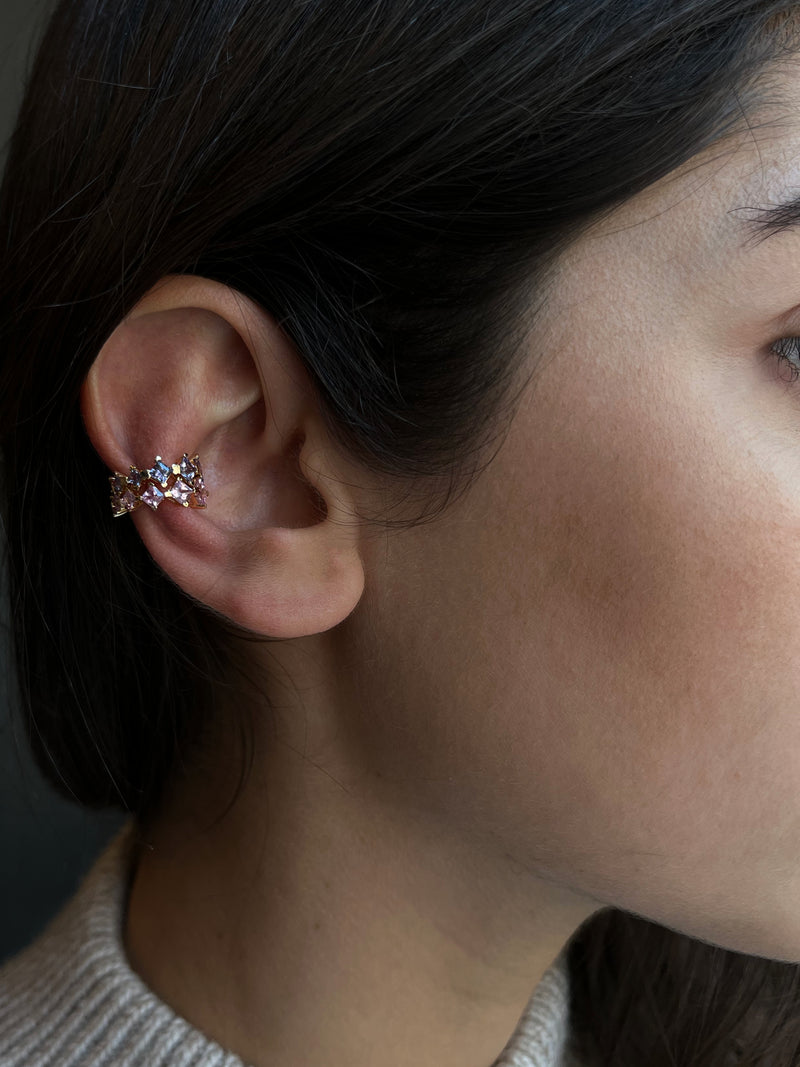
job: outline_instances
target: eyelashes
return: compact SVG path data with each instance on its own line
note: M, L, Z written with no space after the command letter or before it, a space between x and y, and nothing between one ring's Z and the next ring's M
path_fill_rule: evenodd
M770 351L777 359L779 366L781 379L794 383L800 376L800 337L790 336L781 338L770 346Z

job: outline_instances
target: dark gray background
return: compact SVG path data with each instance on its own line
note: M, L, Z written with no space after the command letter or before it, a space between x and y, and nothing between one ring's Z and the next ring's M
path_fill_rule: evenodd
M117 812L92 813L59 798L38 772L29 755L24 730L12 701L13 683L8 646L8 600L5 576L3 536L0 528L0 963L27 944L77 887L84 873L125 817ZM0 0L0 168L5 161L7 140L13 124L23 86L29 51L38 34L40 25L53 6L53 0Z
M53 0L0 0L0 152L4 146L14 118L21 93L28 48L35 41L38 27L54 7Z

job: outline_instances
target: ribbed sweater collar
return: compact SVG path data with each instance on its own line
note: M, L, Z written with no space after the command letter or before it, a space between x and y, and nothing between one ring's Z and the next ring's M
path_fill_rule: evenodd
M123 927L134 862L135 826L133 818L126 822L99 855L75 892L37 938L0 969L0 1067L248 1067L239 1057L221 1047L160 1000L131 967L123 945ZM563 952L538 983L517 1027L496 1064L501 1067L563 1067L568 1018L568 973Z

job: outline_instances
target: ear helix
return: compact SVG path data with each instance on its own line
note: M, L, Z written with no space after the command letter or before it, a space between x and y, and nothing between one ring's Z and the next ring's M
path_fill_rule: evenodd
M141 469L131 466L127 476L115 471L109 479L111 487L111 506L114 517L119 517L135 510L143 503L155 511L164 500L169 500L184 507L205 508L208 492L204 484L202 468L197 454L190 459L185 452L180 463L165 464L160 455L156 456L153 466L148 469Z

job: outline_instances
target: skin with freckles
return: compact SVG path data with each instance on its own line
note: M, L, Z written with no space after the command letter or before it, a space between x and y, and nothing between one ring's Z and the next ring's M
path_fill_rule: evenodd
M800 67L784 73L784 101L778 121L732 137L628 202L579 237L558 263L546 305L529 330L524 374L534 370L498 453L472 487L437 520L406 531L367 531L345 521L369 491L367 471L342 480L337 548L319 574L340 613L320 610L317 632L287 632L270 645L247 644L247 656L273 711L249 689L221 702L213 745L174 785L139 859L127 913L126 947L134 968L178 1012L255 1066L324 1063L330 1067L487 1067L503 1048L538 980L583 920L605 905L618 906L729 949L800 962L800 391L773 350L776 341L800 334L800 228L753 241L750 209L778 202L800 186ZM213 490L236 466L255 433L251 407L196 443L210 488L208 512L133 515L139 531L166 571L191 524L214 523ZM252 701L257 738L253 771L235 808L211 825L237 773L226 712ZM211 353L230 336L176 282L163 291L161 309L191 307ZM275 481L288 562L296 529L317 530L282 478ZM205 555L221 589L239 556L223 516ZM117 399L114 425L125 426L127 399ZM267 346L252 348L267 381ZM255 402L245 360L240 391ZM271 520L247 511L249 531Z

